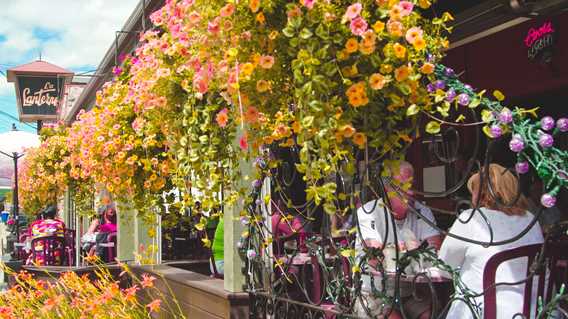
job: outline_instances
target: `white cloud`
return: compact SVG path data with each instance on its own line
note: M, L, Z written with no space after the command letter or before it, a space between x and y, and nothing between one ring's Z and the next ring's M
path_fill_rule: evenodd
M13 83L8 83L6 77L2 75L0 75L0 96L14 94L15 90L14 85Z
M71 69L86 66L96 67L114 40L116 30L120 30L138 3L138 0L38 0L1 0L2 8L0 12L0 34L4 40L0 44L0 64L17 64L29 62L28 60L36 58L41 50L43 59L65 68ZM4 93L3 89L4 85L0 83L0 94ZM42 38L41 33L48 34L47 38Z

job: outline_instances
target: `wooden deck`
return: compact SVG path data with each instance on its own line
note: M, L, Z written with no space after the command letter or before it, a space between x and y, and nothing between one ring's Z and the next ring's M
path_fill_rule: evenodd
M225 290L223 280L214 278L204 274L188 270L182 268L203 268L202 264L189 265L189 267L184 267L187 265L170 265L169 264L154 266L140 266L132 267L133 271L138 274L147 273L152 274L158 278L155 284L166 297L171 306L175 306L172 297L175 297L184 313L188 319L218 319L222 318L239 319L249 318L249 297L247 293L232 293Z

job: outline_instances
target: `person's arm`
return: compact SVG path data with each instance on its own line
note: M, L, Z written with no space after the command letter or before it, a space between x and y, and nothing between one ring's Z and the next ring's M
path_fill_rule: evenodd
M440 250L442 243L442 235L438 234L437 235L431 236L425 239L428 243L430 247L434 247L438 252Z
M434 247L438 251L440 250L442 243L442 237L439 231L435 228L429 225L424 219L427 219L430 223L436 224L435 217L430 209L418 203L417 208L422 215L422 217L418 220L417 224L419 229L417 234L420 241L427 241L430 247Z
M94 219L91 223L91 224L88 229L86 233L87 234L94 234L98 227L100 222L99 219Z
M462 216L468 213L468 211L466 211L455 221L448 234L442 244L439 253L439 258L454 269L463 265L468 246L468 244L464 241L451 237L450 234L467 237L473 232L471 228L474 226L472 220L467 224L462 223L459 219L464 220L468 219Z

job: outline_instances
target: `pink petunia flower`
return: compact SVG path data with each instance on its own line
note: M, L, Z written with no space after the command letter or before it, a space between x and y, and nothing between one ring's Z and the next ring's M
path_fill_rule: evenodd
M359 16L352 20L351 19L350 27L351 31L354 35L361 36L364 34L368 27L368 26L367 22L361 17Z
M315 0L303 0L303 5L310 10L312 9L315 3Z
M345 19L350 21L354 19L360 15L362 8L362 7L361 3L357 2L348 7L344 15L344 17Z
M227 3L220 11L220 16L223 17L227 17L231 16L234 12L235 11L235 7L234 4L230 3Z
M408 1L402 1L398 4L401 8L401 16L408 16L412 11L414 6L412 2Z
M411 44L415 44L413 43L417 40L415 39L422 38L423 36L423 31L421 28L417 27L413 27L408 30L407 31L405 37L407 41Z

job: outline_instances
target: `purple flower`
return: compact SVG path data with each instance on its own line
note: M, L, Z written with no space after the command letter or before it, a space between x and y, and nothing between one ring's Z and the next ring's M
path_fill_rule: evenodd
M255 202L256 205L259 206L263 203L262 202L260 199L257 199Z
M553 118L549 116L547 116L542 118L540 123L543 130L548 131L554 128L555 124L555 122Z
M114 68L113 66L113 74L117 76L121 74L123 70L119 66L115 66Z
M541 200L541 204L545 207L549 208L555 206L556 202L556 197L548 193L546 193L542 195Z
M427 61L429 62L433 62L434 60L434 56L432 54L428 53L427 56Z
M247 252L247 257L248 259L252 259L256 257L257 255L256 251L255 251L251 249L250 248Z
M506 124L511 123L513 119L513 115L511 111L507 108L503 108L499 114L499 121L502 123Z
M435 89L438 89L442 90L444 89L446 85L444 81L442 80L438 80L434 82L434 85Z
M446 76L451 77L455 75L455 73L453 69L448 67L447 67L444 72Z
M261 187L262 183L260 180L255 180L252 182L252 186L255 188L257 188Z
M524 148L525 147L524 142L521 136L517 134L514 134L509 144L510 150L516 153L517 153L521 152Z
M490 131L493 138L499 138L503 133L502 129L501 127L497 125L493 125L492 127L491 125Z
M529 164L527 161L524 161L516 163L515 168L516 172L520 174L526 174L529 170Z
M568 130L568 118L560 118L559 120L558 118L556 125L558 129L562 132L567 132Z
M458 96L458 103L463 106L465 106L469 105L470 101L470 98L468 94L464 93L463 93Z
M474 91L473 90L472 86L468 85L470 84L465 84L464 87L466 90Z
M456 93L454 89L449 89L446 93L446 99L448 102L452 102L455 98L456 97Z
M436 91L436 86L435 88L434 84L430 83L427 86L427 91L430 93L432 93Z
M257 157L254 162L254 164L255 166L260 168L262 169L266 168L266 164L263 158L261 157Z
M249 217L247 216L242 216L240 219L242 225L244 226L248 225L250 221L249 222Z
M552 146L554 144L554 140L552 136L550 134L542 133L539 138L539 145L544 148L548 148Z

